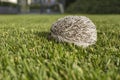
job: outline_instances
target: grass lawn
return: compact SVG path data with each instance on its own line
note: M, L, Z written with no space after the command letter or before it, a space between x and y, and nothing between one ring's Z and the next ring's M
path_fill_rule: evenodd
M56 21L59 18L64 16L66 15L0 15L0 80L120 80L120 15L84 15L90 18L96 25L97 26L98 40L96 44L84 49L80 47L78 47L72 44L64 43L58 43L53 40L48 41L47 36L52 23Z

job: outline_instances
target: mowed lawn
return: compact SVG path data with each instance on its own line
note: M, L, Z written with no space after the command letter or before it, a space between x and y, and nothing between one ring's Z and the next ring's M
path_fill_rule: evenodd
M84 49L84 48L76 46L72 44L64 43L59 43L54 40L48 40L47 37L50 31L50 28L53 22L54 22L59 18L66 16L67 15L0 15L0 80L120 80L120 15L84 15L90 18L95 24L97 27L98 40L97 40L96 44Z

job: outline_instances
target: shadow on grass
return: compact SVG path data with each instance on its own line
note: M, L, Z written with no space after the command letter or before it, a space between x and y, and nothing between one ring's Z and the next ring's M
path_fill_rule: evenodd
M49 41L51 41L55 43L60 43L58 41L51 37L51 36L50 32L35 32L34 34L41 38L43 38Z
M39 37L42 38L43 38L49 41L52 41L52 43L59 44L60 44L64 45L64 49L65 48L70 50L73 46L74 47L77 49L78 48L79 49L81 47L76 46L72 43L62 42L60 42L56 40L50 36L50 32L35 32L34 34Z
M49 41L51 41L55 43L63 43L65 42L60 42L51 37L50 32L35 32L35 36L36 35L41 38L43 38Z
M34 34L41 38L45 38L45 39L49 40L50 32L35 32Z

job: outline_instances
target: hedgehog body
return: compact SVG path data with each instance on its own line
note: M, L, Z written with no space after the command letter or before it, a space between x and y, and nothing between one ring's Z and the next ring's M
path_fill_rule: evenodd
M74 44L79 46L86 47L90 45L95 44L95 43L97 40L97 34L96 27L92 21L88 18L84 16L66 16L66 17L58 19L55 23L54 22L50 30L51 32L51 37L55 38L57 41L62 42L60 41L65 42L74 43Z

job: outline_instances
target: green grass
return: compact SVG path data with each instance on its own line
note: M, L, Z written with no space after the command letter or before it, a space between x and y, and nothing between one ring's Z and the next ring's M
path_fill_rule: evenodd
M78 47L72 44L62 43L58 43L53 40L48 41L47 36L52 23L56 21L59 18L64 16L66 15L0 15L0 80L120 80L120 15L85 15L88 17L97 25L98 40L96 44L84 49L80 47Z

